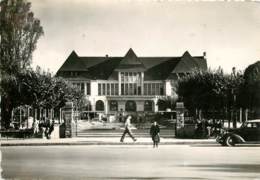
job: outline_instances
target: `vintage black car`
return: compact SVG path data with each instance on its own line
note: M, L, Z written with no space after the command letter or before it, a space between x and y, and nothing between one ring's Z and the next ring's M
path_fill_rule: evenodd
M256 119L258 120L250 120L243 123L240 128L239 128L224 130L223 133L218 136L216 140L219 143L224 146L234 146L237 144L246 143L251 144L259 143L260 145L260 119Z

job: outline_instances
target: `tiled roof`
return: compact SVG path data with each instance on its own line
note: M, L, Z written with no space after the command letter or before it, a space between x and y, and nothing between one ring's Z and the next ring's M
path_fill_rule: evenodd
M137 57L133 50L129 48L129 50L124 57L105 57L107 56L99 57L79 57L73 50L72 52L58 71L57 75L63 74L59 72L69 72L73 71L80 72L81 76L93 79L111 79L113 72L118 71L130 71L134 72L139 71L145 71L145 80L164 80L173 77L172 74L177 73L189 72L195 69L207 70L207 64L206 59L202 56L196 56L192 57L187 50L182 56L178 57Z

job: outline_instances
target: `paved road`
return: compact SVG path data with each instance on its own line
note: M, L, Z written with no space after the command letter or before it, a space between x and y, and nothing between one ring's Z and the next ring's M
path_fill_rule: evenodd
M2 155L2 166L3 170L2 175L5 179L17 178L22 179L235 179L249 179L260 180L260 147L223 147L216 145L207 146L169 145L160 146L158 149L154 149L150 146L130 146L132 145L122 146L59 146L1 147Z

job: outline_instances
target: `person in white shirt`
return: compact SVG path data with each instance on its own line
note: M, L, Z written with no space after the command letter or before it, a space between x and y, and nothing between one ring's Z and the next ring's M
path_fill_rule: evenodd
M120 140L120 142L123 142L126 134L127 134L132 138L135 143L136 139L133 135L130 128L131 122L132 121L130 121L132 117L130 116L132 115L129 115L126 120L125 123L125 129Z

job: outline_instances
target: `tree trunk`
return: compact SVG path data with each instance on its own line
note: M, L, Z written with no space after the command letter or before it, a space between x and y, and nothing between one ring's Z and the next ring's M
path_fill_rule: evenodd
M9 98L5 97L2 97L1 104L1 128L9 129L11 121L13 107L11 103Z

